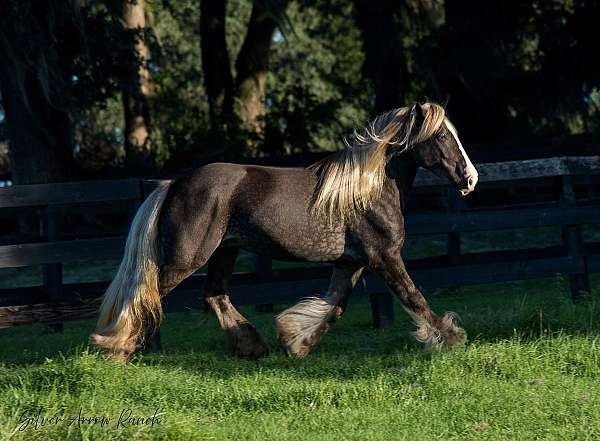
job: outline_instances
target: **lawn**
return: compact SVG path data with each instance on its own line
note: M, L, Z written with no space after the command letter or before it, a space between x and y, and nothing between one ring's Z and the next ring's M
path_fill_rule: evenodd
M435 311L454 310L460 314L470 342L456 351L430 354L423 351L408 335L413 326L399 307L393 329L373 330L367 300L357 297L350 303L348 313L305 360L288 359L276 348L273 314L259 314L248 308L242 310L266 335L275 353L260 361L242 361L232 358L225 349L225 340L214 318L197 311L167 315L163 328L164 351L159 355L137 356L131 365L123 366L104 360L84 346L93 323L89 321L67 323L63 333L54 333L41 325L0 331L0 439L67 439L114 440L121 439L234 440L307 440L531 439L582 440L600 437L600 275L593 276L594 299L575 306L569 301L567 283L561 278L471 287L428 293ZM153 418L154 425L134 425L130 417Z

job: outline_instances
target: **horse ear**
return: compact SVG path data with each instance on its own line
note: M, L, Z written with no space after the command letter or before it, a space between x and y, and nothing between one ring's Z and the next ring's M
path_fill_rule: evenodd
M422 105L419 103L415 103L413 107L414 112L415 116L414 126L416 129L420 129L424 123L426 112Z

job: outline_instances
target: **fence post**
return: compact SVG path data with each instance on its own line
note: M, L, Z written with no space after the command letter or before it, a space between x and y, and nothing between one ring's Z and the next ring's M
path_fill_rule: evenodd
M53 263L44 265L43 270L43 280L44 288L47 298L51 303L55 303L61 300L62 288L62 264L58 263ZM48 242L58 241L60 235L59 230L60 230L57 217L57 207L53 206L46 206L43 211L41 222L41 236ZM63 322L58 322L49 325L50 328L59 332L63 330Z
M568 255L575 260L580 258L583 263L583 272L569 275L571 295L574 302L580 301L590 294L591 290L590 287L588 263L586 257L581 225L573 224L575 225L566 225L562 227L563 244ZM559 205L565 208L571 208L576 206L576 199L573 186L572 176L561 176L561 191Z
M450 265L454 266L458 264L461 251L461 232L451 232L447 234L447 253ZM448 213L454 214L459 213L464 206L464 202L457 192L452 189L448 189L447 205Z
M380 293L375 293L369 294L369 302L370 300L374 328L381 329L385 329L391 327L394 322L394 306L392 294L389 292L382 292Z
M263 283L272 280L273 273L272 268L272 258L269 256L256 255L255 260L255 272L259 283ZM256 311L265 313L274 311L274 305L270 303L265 304L256 304Z
M144 334L144 338L141 344L143 353L151 353L161 351L161 344L160 329L156 329L154 330L146 330ZM139 179L140 199L133 199L128 202L128 213L130 225L133 220L141 204L150 193L154 191L154 187L148 189L144 184L143 179Z
M598 175L587 175L586 177L588 188L588 196L591 200L596 199L600 198L600 176Z

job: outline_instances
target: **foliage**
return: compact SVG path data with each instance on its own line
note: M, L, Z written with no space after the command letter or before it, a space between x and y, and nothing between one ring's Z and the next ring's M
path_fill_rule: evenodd
M122 103L117 95L95 104L90 108L80 112L75 127L75 156L83 167L89 171L94 170L101 170L109 164L115 167L123 163L124 152L123 141L123 114Z
M369 116L369 99L370 91L368 83L360 76L364 59L361 46L359 31L352 25L354 12L351 3L339 0L334 2L321 1L303 5L294 3L287 10L293 28L292 32L281 37L275 45L267 95L270 144L271 153L287 153L338 149L342 146L341 137L348 134L353 128L364 124Z
M352 6L346 2L339 1L333 5L323 2L313 5L291 4L287 12L293 28L284 34L276 33L270 72L267 82L267 144L264 149L270 154L276 154L339 148L340 136L367 119L368 87L360 74L363 59L358 31L352 27L348 30L348 23L352 22ZM175 147L185 157L199 157L211 155L219 146L212 145L208 130L208 105L203 83L199 47L199 12L194 2L155 4L154 29L158 46L152 50L156 55L156 74L157 94L154 100L156 109L160 106L160 111L155 113L156 124L161 127L170 151ZM243 41L251 4L246 0L229 1L227 21L227 40L231 59L235 59ZM345 57L337 56L340 51L346 53Z
M77 2L46 2L41 9L29 2L8 1L2 23L6 26L2 30L2 50L7 56L17 77L23 79L26 71L35 72L47 98L53 105L75 111L86 108L113 96L119 88L119 80L128 65L122 61L129 56L130 43L121 31L119 8L120 2L113 0L102 2L93 2L82 10Z
M563 137L582 133L599 133L600 65L596 60L600 12L598 3L585 0L459 2L455 0L406 0L391 3L394 28L401 45L403 78L399 78L406 102L430 99L445 103L466 141L498 141L539 136ZM266 85L267 135L262 154L275 155L340 148L342 137L373 116L374 90L365 74L363 36L357 25L354 1L294 0L287 9L289 27L274 34L270 69ZM131 43L123 33L120 18L122 2L114 0L93 1L73 15L68 8L77 3L49 2L47 15L33 14L27 2L7 1L5 33L17 68L39 69L54 103L69 108L75 125L77 157L92 169L123 163L123 113L119 103L122 79L136 64L130 57ZM208 104L203 77L200 47L200 10L198 1L186 0L175 2L157 0L147 3L150 27L144 30L151 44L151 71L157 92L151 98L153 142L158 145L158 162L174 171L217 156L224 147L210 134ZM235 60L245 36L252 5L251 0L230 0L227 7L227 41L231 60ZM50 40L61 50L61 70L53 69L48 57ZM0 120L0 134L5 137L4 121Z
M152 2L154 44L151 48L152 59L151 70L156 89L152 101L154 126L160 127L164 143L161 147L162 157L167 160L177 149L184 155L191 150L201 150L201 139L206 138L208 130L208 103L203 85L199 39L199 10L197 2L183 1L179 2Z
M568 0L521 2L504 2L500 0L474 4L451 0L432 2L433 19L428 29L411 32L417 25L409 23L415 13L403 13L402 27L408 39L406 58L410 64L411 77L417 79L409 85L410 91L442 101L450 98L449 109L456 115L464 137L468 140L485 141L499 141L512 138L531 138L535 136L563 137L569 134L597 132L600 127L597 122L599 104L597 94L600 83L599 65L594 60L594 43L600 36L595 23L600 15L598 3L581 0ZM414 45L415 35L420 41Z

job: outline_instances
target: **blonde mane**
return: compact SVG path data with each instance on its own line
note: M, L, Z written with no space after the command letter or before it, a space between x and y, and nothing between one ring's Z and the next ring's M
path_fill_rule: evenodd
M380 196L384 182L388 146L393 146L401 153L418 143L425 141L435 135L445 118L445 112L442 106L432 103L421 104L424 119L421 127L415 127L418 110L417 106L399 108L381 115L368 124L361 134L355 131L353 138L350 142L346 141L346 148L308 167L316 173L318 180L313 199L313 211L323 214L331 221L337 217L343 219L365 210Z

